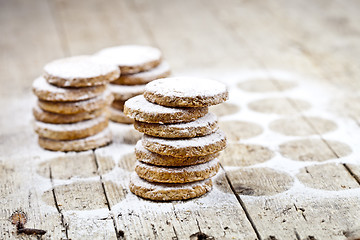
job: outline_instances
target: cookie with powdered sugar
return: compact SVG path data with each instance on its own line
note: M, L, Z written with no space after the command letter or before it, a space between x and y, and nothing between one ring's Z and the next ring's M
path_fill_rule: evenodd
M108 125L108 120L107 116L103 115L103 116L89 120L68 124L54 124L35 121L34 125L35 131L40 137L56 140L72 140L85 138L96 134L104 130Z
M58 102L38 100L38 106L45 111L62 114L75 114L83 112L90 112L99 109L104 108L110 105L114 98L110 91L107 90L101 95L87 100L70 102Z
M107 109L103 108L88 112L83 112L75 114L61 114L49 112L43 110L38 106L37 105L33 107L33 115L35 119L35 120L46 123L61 124L66 124L78 122L91 119L98 117L103 114L107 114L108 115Z
M134 173L131 176L129 187L131 192L143 198L158 201L163 201L184 200L193 198L201 196L208 192L212 189L212 180L210 179L189 183L177 184L155 183L149 182L141 178Z
M221 130L217 130L217 131L209 135L199 137L184 139L171 139L159 138L147 135L144 135L142 139L142 143L145 148L150 151L162 155L169 155L175 157L181 157L179 158L190 157L203 156L211 154L218 152L222 150L226 147L226 139L225 135Z
M146 180L150 182L165 183L186 183L204 180L209 178L215 176L218 171L220 166L217 158L208 162L196 165L180 167L163 167L146 164L147 163L137 162L135 170L139 177Z
M149 101L163 106L174 107L205 107L222 103L228 99L228 92L227 88L224 84L214 80L190 77L174 77L172 78L165 78L153 81L147 84L145 88L144 97Z
M77 56L73 57L65 58L53 61L49 63L44 66L44 78L51 84L61 87L84 87L102 85L106 84L116 79L120 76L120 70L116 65L108 63L102 63L98 61L94 57L90 56Z
M122 75L128 74L132 74L149 70L159 65L162 59L162 55L159 49L152 47L148 46L134 45L122 45L124 46L119 46L107 48L102 50L95 55L99 60L99 61L116 65L120 68Z
M116 102L117 101L125 101L135 96L140 95L144 92L145 88L145 85L136 85L132 86L122 85L110 84L109 87L110 90L113 94Z
M57 101L61 102L86 100L100 95L106 90L106 85L101 85L88 87L66 88L58 87L47 82L44 77L40 77L35 79L32 86L33 91L36 96L40 99L46 101Z
M40 137L38 138L38 142L41 147L48 150L57 151L61 151L65 152L70 151L84 151L97 148L104 146L108 144L112 141L112 136L110 131L107 127L106 129L95 135L88 137L80 139L72 140L54 140L46 138Z
M184 123L164 124L150 123L135 121L134 128L138 131L148 135L157 137L166 138L189 138L208 135L214 132L218 129L217 118L213 113L209 113L204 116L195 120L190 122Z
M113 107L110 107L109 110L110 115L109 117L111 121L119 123L127 124L131 124L135 121L134 120L128 117L120 110Z
M143 85L148 83L154 80L167 77L170 76L171 72L170 67L168 63L164 61L162 61L159 65L154 68L150 70L132 74L123 74L117 79L112 82L113 84L130 85Z
M188 122L193 121L207 114L208 110L208 107L192 108L176 108L166 107L156 104L150 102L145 99L143 95L139 95L130 99L125 102L124 109L124 113L129 117L134 119L138 121L152 123L173 123Z
M188 166L195 165L211 161L219 156L219 153L215 153L203 156L189 157L184 157L182 158L178 157L174 157L167 155L161 155L150 151L143 147L142 140L139 140L136 144L135 149L135 153L136 159L142 162L158 166L167 166L171 167Z

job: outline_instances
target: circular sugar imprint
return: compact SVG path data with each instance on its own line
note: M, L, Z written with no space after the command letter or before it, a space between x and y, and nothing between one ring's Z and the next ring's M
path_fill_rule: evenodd
M134 152L133 152L126 154L121 157L118 164L120 168L124 169L130 172L131 172L135 171L135 167L137 160Z
M209 107L209 112L211 112L218 116L219 117L227 115L229 115L237 113L239 110L240 112L240 108L238 105L230 103L223 103L221 104Z
M285 115L296 114L300 111L308 110L311 106L311 104L303 100L298 99L284 98L267 98L265 99L257 100L249 103L248 105L249 109L253 110L254 111L266 114L276 114Z
M290 89L295 87L298 85L294 82L282 80L259 79L258 79L252 79L254 80L250 80L238 83L236 86L245 91L252 92L257 92L261 93L270 92L282 91Z
M261 196L268 196L277 194L286 191L292 187L294 180L291 176L284 172L277 171L269 168L250 168L248 169L240 169L231 171L227 171L227 175L236 193L240 195Z
M219 125L220 129L224 131L228 140L231 141L238 141L242 139L246 139L254 137L259 135L263 132L263 128L259 125L255 123L242 121L234 120L230 121L219 121Z
M99 174L104 174L112 170L116 166L112 158L107 158L101 157L97 158L99 169L97 168L97 164L94 157L92 152L88 152L83 154L79 153L75 155L58 157L42 163L37 167L37 173L42 176L49 178L50 176L50 169L51 171L52 178L57 179L69 179L75 177L83 178L96 176Z
M80 182L64 185L56 186L54 190L58 206L62 210L91 210L95 209L108 208L106 199L102 185L100 181L92 181L90 182ZM124 199L127 191L120 186L115 184L112 182L104 182L105 189L111 189L112 192L116 193L115 195L111 194L111 198L109 200L110 204L113 205L120 201ZM47 191L42 194L42 200L47 204L54 207L54 198L52 189Z
M352 151L350 147L346 144L341 142L331 140L311 139L304 139L300 140L289 141L284 143L279 146L280 152L284 157L300 161L325 161L330 159L334 159L339 157L343 157L349 155Z
M221 164L224 166L237 166L241 167L248 166L264 162L271 159L275 154L269 149L260 145L254 145L234 143L230 143L224 151L220 153L219 159Z
M282 134L288 136L306 136L318 134L323 134L328 132L333 131L337 128L337 124L333 121L317 117L306 117L306 119L302 117L297 117L293 118L286 118L275 120L269 124L269 128L274 131Z
M330 164L325 164L308 166L304 168L300 169L299 173L296 176L303 184L311 188L318 189L334 191L358 188L360 187L358 183L354 177L350 174L343 164L333 163L328 163Z

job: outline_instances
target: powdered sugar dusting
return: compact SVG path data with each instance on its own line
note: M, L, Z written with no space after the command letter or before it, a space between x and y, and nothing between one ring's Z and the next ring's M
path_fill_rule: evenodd
M219 163L218 159L216 158L206 163L204 163L190 166L178 167L165 167L161 166L161 167L140 162L139 160L136 165L136 166L140 166L141 168L150 169L153 171L159 171L159 173L164 172L164 173L179 174L186 172L190 173L195 172L203 172L209 169L214 169Z
M125 102L125 108L150 114L158 113L167 114L177 114L182 113L180 114L185 114L189 113L189 108L175 108L167 107L152 103L146 100L143 96L144 95L140 95L130 99Z
M190 122L181 123L167 124L161 125L168 127L179 130L179 131L184 130L188 130L190 129L207 127L210 125L218 123L217 122L217 117L215 114L211 113L207 113L206 115L195 120Z
M148 84L145 89L146 92L149 92L163 96L176 97L211 97L223 94L227 92L226 85L214 80L201 78L187 77L174 77L170 78L165 78L153 81Z
M149 143L154 143L159 144L165 146L170 146L176 148L184 148L191 147L200 148L209 145L215 144L221 141L225 141L226 139L225 134L221 130L217 130L217 131L209 135L198 137L186 139L172 139L158 138L147 135L143 135L143 140Z
M104 115L93 119L74 123L64 124L56 124L46 123L38 121L35 121L35 128L41 129L45 129L56 132L74 131L78 131L85 130L94 126L102 122L108 121L107 120L107 119Z
M123 45L125 46L120 46L107 48L102 50L96 54L100 61L108 62L116 65L120 67L127 66L131 67L132 66L136 66L145 64L152 61L159 61L161 58L161 53L159 49L153 47L136 45Z
M117 66L113 64L98 62L94 57L90 56L82 55L84 56L78 56L61 59L53 61L45 65L44 70L46 73L54 77L57 77L65 79L88 78L93 78L106 75L114 72L119 71Z
M162 61L158 66L150 70L137 73L129 75L126 75L126 77L133 78L140 78L146 80L146 79L150 79L152 80L158 76L162 75L170 71L170 66L166 61Z

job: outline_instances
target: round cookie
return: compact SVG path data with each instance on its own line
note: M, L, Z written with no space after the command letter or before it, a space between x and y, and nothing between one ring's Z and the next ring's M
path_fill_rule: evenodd
M108 113L107 109L99 109L89 112L85 112L74 114L61 114L48 112L43 110L38 106L34 106L33 110L33 114L36 120L42 122L46 123L61 124L73 123L91 119L98 117L102 114L104 114L108 115Z
M111 107L112 107L118 110L122 111L124 110L124 106L125 102L126 101L114 100L111 105Z
M94 135L100 132L105 129L108 125L108 118L104 116L100 116L100 117L93 119L79 122L75 123L65 124L57 124L45 123L36 121L34 125L35 131L40 137L56 140L72 140L84 138Z
M221 130L217 130L217 131L209 135L194 138L186 139L166 139L153 137L148 135L144 135L142 139L143 146L148 150L152 152L157 153L161 155L168 155L181 158L188 157L203 156L218 152L222 150L226 147L226 139L225 135Z
M148 182L142 179L133 173L130 180L130 191L140 197L147 199L158 201L163 201L184 200L193 198L201 196L208 192L212 189L212 180L210 179L190 183L178 184L154 183Z
M171 107L204 107L212 105L220 104L228 99L228 92L227 87L223 84L214 80L188 77L174 77L172 78L165 78L153 81L146 85L144 96L148 101L161 105Z
M116 65L107 63L102 63L98 61L94 57L90 56L77 56L56 60L51 62L45 65L44 70L44 78L50 83L57 86L62 87L85 87L90 86L103 85L108 83L116 79L120 76L120 70Z
M139 140L136 145L135 148L135 153L136 159L142 162L158 166L170 166L174 167L181 166L188 166L195 165L211 161L219 156L219 153L216 153L204 156L192 157L179 158L165 155L161 155L156 153L151 152L145 148L144 148L141 140Z
M159 49L153 47L136 45L125 45L121 46L107 48L102 50L96 54L100 61L106 62L117 65L120 69L122 74L131 74L149 70L159 65L161 61L162 55Z
M42 109L49 112L63 114L74 114L84 112L90 112L110 105L113 100L113 96L110 91L105 91L103 94L97 97L90 99L81 101L71 102L54 102L38 100L38 106Z
M124 109L124 113L128 116L138 121L152 123L173 123L188 122L193 121L205 115L208 111L208 107L196 108L174 108L166 107L156 104L152 103L148 101L141 95L129 99L125 102Z
M40 99L46 101L61 101L59 102L68 101L78 101L85 100L101 95L106 89L106 85L102 85L89 87L75 88L63 88L52 85L47 82L43 77L38 77L40 78L35 79L32 86L33 91L36 96Z
M166 138L190 138L207 135L213 133L218 129L217 118L213 113L208 113L208 114L191 122L184 123L164 124L150 123L135 121L134 126L136 130L145 134L157 137Z
M61 140L53 140L45 138L39 137L38 142L41 147L48 150L57 151L84 151L104 146L108 144L112 141L112 136L110 131L107 127L105 130L95 135L86 138L74 140L67 140L69 141Z
M127 124L131 124L135 121L134 120L128 117L120 110L116 109L112 107L111 106L109 110L110 112L110 120L114 122Z
M218 161L219 160L215 159L208 162L201 164L191 166L181 167L162 167L146 164L138 161L134 171L137 173L139 177L146 180L150 182L167 183L185 183L198 181L202 180L207 179L214 176L218 171L220 166Z
M116 84L127 85L143 85L148 83L154 80L167 77L171 75L170 67L168 63L164 61L162 61L159 65L154 68L147 71L137 73L133 74L123 74L117 79L112 82L112 83Z
M110 84L109 86L110 90L113 94L116 101L125 101L135 96L139 95L143 93L145 89L145 85L136 85L132 86L122 85Z

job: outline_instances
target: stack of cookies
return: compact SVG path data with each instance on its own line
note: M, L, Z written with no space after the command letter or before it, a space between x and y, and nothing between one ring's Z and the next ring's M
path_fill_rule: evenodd
M111 134L108 128L108 107L114 99L107 86L109 82L118 78L120 74L119 68L115 65L100 63L92 57L88 56L80 56L62 59L51 62L44 67L44 76L36 79L33 84L33 91L38 98L37 106L33 107L33 112L35 119L35 130L39 137L39 145L45 149L57 151L82 151L96 148L107 144L112 141Z
M226 147L226 138L223 132L218 129L217 118L214 114L208 112L208 106L219 104L227 100L228 92L225 85L212 80L184 77L158 79L146 85L144 94L132 98L125 102L124 113L135 120L134 128L145 134L135 147L135 153L138 161L130 182L130 190L135 194L141 197L157 201L183 200L200 196L211 190L212 186L211 178L218 172L219 164L217 157L220 151Z
M124 45L122 46L106 48L95 55L102 61L117 65L120 68L121 76L110 84L110 89L114 96L114 100L110 109L110 119L115 122L122 123L133 123L133 119L127 117L123 112L125 101L144 92L145 85L151 81L160 78L166 77L170 75L170 66L164 61L162 61L162 55L159 49L147 46L131 45Z

